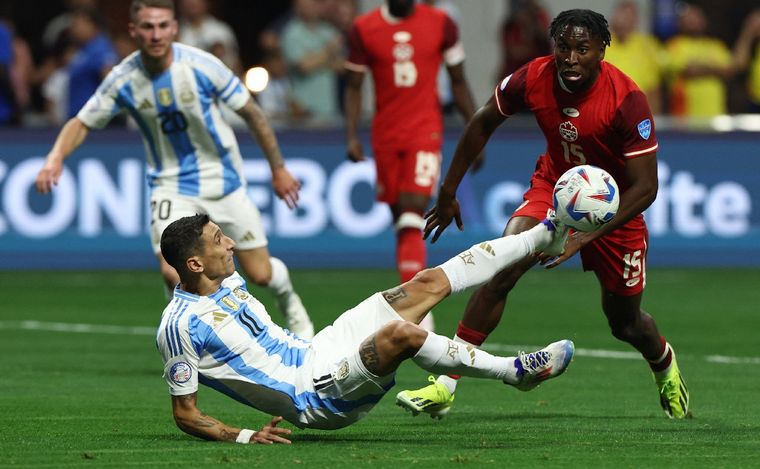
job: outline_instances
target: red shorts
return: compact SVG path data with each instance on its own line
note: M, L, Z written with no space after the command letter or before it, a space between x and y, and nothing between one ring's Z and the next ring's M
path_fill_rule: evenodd
M648 232L642 216L639 215L624 225L581 249L582 266L585 271L593 271L605 289L620 296L632 296L642 292L646 282L646 258L648 246ZM512 216L525 216L541 220L545 218L548 209L553 207L553 182L544 178L537 171L531 179L531 186L523 196L524 201Z
M440 176L441 160L440 141L433 144L415 144L393 146L387 145L373 147L377 178L377 200L393 205L397 203L400 193L412 193L425 195L432 198L435 194Z

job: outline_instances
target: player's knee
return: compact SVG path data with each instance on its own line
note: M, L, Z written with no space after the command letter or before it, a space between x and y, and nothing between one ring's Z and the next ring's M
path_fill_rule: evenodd
M445 275L440 269L432 268L428 268L422 270L415 275L410 282L413 282L417 285L427 294L436 297L446 296L450 291L450 287L449 282Z
M386 340L393 349L397 351L416 351L422 346L428 333L415 324L407 321L393 321L383 328L382 338Z
M608 322L612 335L619 340L629 343L635 342L640 335L640 332L636 326L635 322L630 321L610 320Z

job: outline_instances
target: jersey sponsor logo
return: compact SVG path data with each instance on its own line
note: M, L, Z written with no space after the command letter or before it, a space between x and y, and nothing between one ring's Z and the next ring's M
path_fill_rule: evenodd
M187 382L191 379L192 375L192 369L188 363L180 361L176 363L171 366L169 374L170 378L174 383L178 384L182 384Z
M651 134L651 123L650 119L643 119L637 126L638 131L641 137L647 141Z
M502 92L503 92L512 76L510 73L510 75L504 78L501 83L499 87Z
M214 327L218 326L218 325L226 319L229 315L226 313L222 311L214 311L212 314L213 317Z
M563 139L569 142L575 142L578 138L578 130L571 122L567 121L560 124L559 129L560 134Z
M398 43L403 43L408 42L411 40L412 34L407 31L397 31L392 36L394 41Z
M254 235L251 231L247 231L241 240L243 242L253 241L255 240L255 236Z
M629 287L633 287L637 285L640 281L641 279L640 277L636 277L626 281L626 286Z
M160 88L157 92L158 100L159 98L159 103L163 106L170 106L173 102L173 98L171 90L168 88Z
M562 112L566 115L570 117L579 117L580 113L579 112L576 108L568 107L562 108Z
M239 307L238 303L228 296L226 296L221 299L222 303L229 308L235 311L236 311L240 308Z

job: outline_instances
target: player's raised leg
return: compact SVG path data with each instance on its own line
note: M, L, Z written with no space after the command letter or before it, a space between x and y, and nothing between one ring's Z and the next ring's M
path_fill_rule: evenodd
M453 340L468 346L479 347L498 323L503 313L507 295L525 271L534 265L537 259L532 252L511 264L509 268L498 272L493 278L478 289L469 299L463 319L459 324ZM535 251L541 251L548 255L558 255L563 252L568 233L567 229L556 222L554 210L549 209L546 219L542 222L530 217L514 217L509 223L505 232L505 239L535 230L540 226L552 233L551 243L538 245ZM435 379L429 379L431 384L416 390L403 391L403 395L410 401L427 403L427 407L416 409L437 415L440 408L449 408L460 376L453 374L444 374Z
M574 344L568 340L558 341L538 351L529 354L521 353L516 357L506 357L496 356L481 350L455 342L447 338L425 330L413 323L404 321L394 321L387 324L361 344L359 355L363 364L369 372L379 377L393 373L403 360L411 359L421 368L434 373L456 373L464 376L495 379L523 390L528 390L537 386L541 381L558 376L564 372L572 359L574 352ZM397 404L415 414L419 413L418 407L425 406L424 402L406 399L402 391L397 397ZM441 418L448 408L440 408L435 412L427 410L432 416ZM398 296L390 295L389 305L393 306L393 298Z

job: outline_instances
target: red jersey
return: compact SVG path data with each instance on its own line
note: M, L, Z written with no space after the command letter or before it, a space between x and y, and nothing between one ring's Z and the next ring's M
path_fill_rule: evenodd
M589 164L603 168L613 176L623 192L629 187L624 168L627 159L654 153L658 147L652 115L645 96L630 78L614 66L603 61L597 81L586 91L575 93L569 92L561 86L553 56L536 58L504 79L495 90L496 103L501 113L507 116L524 109L532 111L547 141L546 156L541 158L537 170L551 181L555 181L568 169L576 165Z
M442 119L437 90L437 76L442 59L451 66L464 61L464 53L459 39L457 26L443 11L423 4L417 4L409 16L401 19L393 17L388 13L387 7L383 6L357 18L349 37L349 55L346 65L347 69L363 72L369 69L373 77L375 92L375 115L372 126L373 143L386 144L441 141Z

